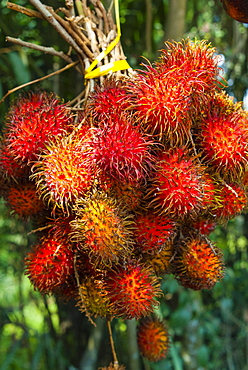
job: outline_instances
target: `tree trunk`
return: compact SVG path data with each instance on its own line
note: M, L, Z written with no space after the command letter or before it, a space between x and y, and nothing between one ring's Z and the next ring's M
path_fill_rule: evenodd
M165 40L171 40L180 41L182 38L184 34L185 28L185 24L186 10L187 0L169 0L169 8L167 20L165 26Z

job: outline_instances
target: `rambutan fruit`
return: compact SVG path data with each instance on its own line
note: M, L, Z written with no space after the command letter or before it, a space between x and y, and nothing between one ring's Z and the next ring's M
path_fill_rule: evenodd
M174 242L170 241L163 245L163 249L153 254L142 253L139 255L143 263L149 266L151 266L157 276L161 276L170 273L171 269L171 261L173 260L174 252L175 254L173 243Z
M196 220L192 223L192 227L197 230L198 230L200 234L208 236L206 235L208 235L214 231L216 227L216 222L213 221L208 219L203 219L199 218L201 219Z
M188 141L192 123L188 113L190 112L191 92L183 80L179 82L177 72L165 77L154 68L150 66L146 66L147 70L139 72L129 83L129 88L132 98L130 101L130 107L135 111L134 115L136 119L142 126L144 131L150 134L157 136L159 140L170 142L171 145L181 145Z
M93 166L89 159L86 147L80 140L74 140L75 136L71 135L70 136L57 139L49 143L38 161L36 161L32 168L33 173L31 177L35 180L38 190L45 202L53 206L52 214L57 210L62 210L65 214L69 215L71 206L75 199L86 194L90 189L94 180L93 171Z
M169 350L169 344L170 340L167 325L166 327L165 323L156 317L146 317L141 319L139 324L137 328L137 337L138 347L143 357L147 358L150 362L156 362L161 360L165 358Z
M214 171L218 172L224 178L233 181L242 178L248 163L248 131L247 118L240 112L235 112L228 115L215 116L211 112L208 117L202 121L196 142L199 148L202 152L203 161Z
M66 105L61 103L60 99L54 95L44 92L40 93L31 93L26 97L21 97L12 107L7 115L6 120L5 135L7 148L12 157L28 163L33 160L36 160L38 155L43 151L47 142L55 136L62 135L66 132L72 123L72 117L69 110Z
M217 188L219 202L217 207L212 211L213 215L220 221L226 221L233 218L239 214L246 209L247 205L247 194L244 188L240 185L236 183L224 183Z
M161 50L161 55L158 62L156 63L156 67L159 72L166 75L172 71L178 76L183 75L187 84L194 88L194 93L203 97L206 92L217 88L217 78L220 68L217 66L221 56L216 55L216 49L211 46L211 44L204 40L194 40L187 39L180 42L165 42L165 49Z
M132 242L131 238L132 234L132 217L127 213L125 209L118 204L116 200L108 196L106 193L94 191L89 197L78 199L74 206L75 218L71 223L73 240L79 242L83 250L88 251L92 263L96 265L100 264L109 265L113 263L118 263L119 259L125 256L129 256L132 249Z
M125 111L128 107L128 95L125 86L124 81L120 80L117 80L113 78L108 78L110 79L105 79L104 83L100 86L96 86L94 91L89 95L86 106L86 115L92 117L94 125L97 126L108 123L109 117L116 118Z
M78 306L81 312L87 312L94 317L99 317L99 316L103 318L113 316L109 305L109 301L104 291L103 286L103 282L92 277L85 277L78 287L77 302L76 306Z
M154 310L160 303L155 299L162 295L159 279L154 274L153 270L144 265L137 264L137 261L131 261L113 269L107 274L105 287L106 291L106 294L110 301L110 305L114 311L115 316L127 319L135 318L136 319L146 316Z
M153 142L144 135L138 126L134 126L129 118L125 114L121 114L113 120L110 116L109 119L110 123L102 128L95 129L94 134L95 132L94 138L91 144L92 148L92 161L104 172L115 179L124 182L136 182L145 177L148 169L151 165L152 157L149 151L153 143Z
M155 215L151 213L136 216L134 220L135 224L134 231L134 237L136 248L142 252L154 254L163 249L166 244L172 240L175 235L176 226L174 221L164 216Z
M122 203L126 205L127 206L129 210L133 211L140 205L142 196L143 195L142 188L139 184L127 183L129 182L112 181L111 187L110 189L110 193Z
M74 272L74 254L69 244L64 239L55 239L53 236L49 235L43 237L38 244L34 247L32 251L28 253L25 259L25 273L29 278L35 289L39 290L42 293L53 293L60 289L61 286L64 286L69 278Z
M175 148L162 153L156 165L156 171L153 180L152 190L151 190L149 195L153 197L150 206L154 205L157 212L161 214L166 215L171 218L181 219L187 216L195 216L203 206L202 201L204 195L203 190L202 168L186 150L182 148Z
M208 238L196 233L192 233L178 242L178 249L173 260L173 273L179 283L183 286L194 290L211 289L217 282L223 278L224 274L224 267L222 253L220 249L212 244Z
M4 197L6 201L7 206L11 209L12 212L20 217L25 219L36 216L38 213L42 212L44 208L44 204L37 194L36 188L34 183L30 182L19 182L21 183L12 182L7 188Z
M25 167L20 160L16 160L7 148L6 147L4 139L1 143L0 152L0 168L2 173L6 178L10 178L11 177L16 179L26 175L27 171Z

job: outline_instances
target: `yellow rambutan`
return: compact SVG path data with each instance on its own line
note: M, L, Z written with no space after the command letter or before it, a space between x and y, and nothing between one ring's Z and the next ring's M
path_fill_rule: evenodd
M93 175L94 167L89 159L87 148L81 140L77 140L74 135L69 135L71 136L61 138L49 143L47 146L45 151L35 163L32 168L33 173L31 177L35 180L38 190L45 202L52 205L52 210L53 214L57 210L62 210L65 214L69 214L72 203L79 197L85 195L90 189L94 179Z
M115 199L102 192L94 191L89 197L78 199L74 206L75 218L71 223L72 231L72 236L74 240L80 243L82 250L88 251L88 252L93 263L97 265L98 263L106 265L110 265L113 263L118 263L119 259L125 256L129 256L132 249L132 242L131 238L132 234L132 216L128 214L124 208L120 206Z
M169 344L170 340L168 331L167 327L164 322L156 317L148 317L141 319L139 324L137 328L137 340L139 349L142 355L150 361L155 362L159 361L166 357L169 349Z

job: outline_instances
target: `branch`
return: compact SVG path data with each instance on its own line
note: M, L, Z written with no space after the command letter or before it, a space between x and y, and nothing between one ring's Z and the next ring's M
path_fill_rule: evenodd
M52 47L48 47L42 46L28 42L22 41L22 40L18 38L14 38L7 36L6 39L6 41L14 43L21 46L26 47L33 49L38 50L46 54L50 54L55 56L59 56L60 57L69 63L73 63L73 60L68 56L61 51L57 51Z
M41 81L53 76L62 72L72 67L77 65L80 62L78 61L71 63L61 69L54 72L43 77L29 82L22 85L18 86L13 89L8 91L8 93L4 95L4 97L0 100L0 104L4 101L6 97L10 95L12 93L19 90L20 89L30 85Z
M56 30L65 40L69 45L71 45L74 50L83 58L85 58L85 56L80 48L74 40L68 33L54 17L46 7L38 0L29 0L30 3L37 8L44 17Z
M26 8L22 6L9 2L7 2L6 7L13 10L17 11L30 17L34 17L42 19L44 19L44 17L38 12L34 10Z

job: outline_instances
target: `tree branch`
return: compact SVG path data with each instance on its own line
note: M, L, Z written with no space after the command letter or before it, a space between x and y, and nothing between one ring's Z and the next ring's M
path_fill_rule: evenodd
M7 36L6 39L6 41L14 43L21 46L26 47L33 49L38 50L46 54L50 54L55 56L59 56L60 57L69 63L73 63L73 60L68 56L61 51L57 51L52 47L47 47L35 44L28 42L26 42L18 38L15 38Z

